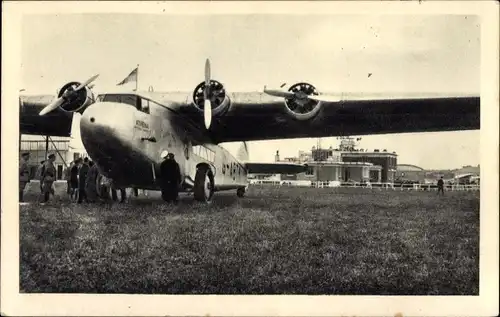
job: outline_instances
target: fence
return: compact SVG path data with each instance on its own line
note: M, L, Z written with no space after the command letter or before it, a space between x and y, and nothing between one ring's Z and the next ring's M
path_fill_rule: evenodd
M262 185L279 186L298 187L321 188L333 188L337 187L348 188L360 188L384 190L407 191L413 190L414 191L437 191L438 187L434 184L404 184L382 183L353 183L334 181L281 181L259 180L251 180L249 185ZM480 185L474 184L464 185L460 184L452 185L449 184L444 186L446 191L480 191Z

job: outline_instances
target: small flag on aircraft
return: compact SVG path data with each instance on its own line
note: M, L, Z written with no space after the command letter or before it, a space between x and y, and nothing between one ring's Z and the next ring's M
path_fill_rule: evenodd
M136 67L127 77L117 84L118 85L122 85L131 82L137 82L138 72L138 67Z

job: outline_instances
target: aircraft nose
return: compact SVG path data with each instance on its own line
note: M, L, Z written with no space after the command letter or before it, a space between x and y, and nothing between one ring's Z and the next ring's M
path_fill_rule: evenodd
M129 105L110 102L101 102L90 105L84 112L81 118L80 125L80 129L82 141L89 155L102 156L110 157L116 149L127 145L133 138L133 119L135 108Z
M127 138L131 131L131 125L133 121L133 116L134 110L131 106L123 104L110 102L100 102L92 105L85 110L82 116L80 124L82 134L98 134L102 133L107 134L114 134L118 136L122 135Z

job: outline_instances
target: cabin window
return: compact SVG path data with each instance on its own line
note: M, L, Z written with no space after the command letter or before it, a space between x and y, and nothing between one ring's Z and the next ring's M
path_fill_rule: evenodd
M192 147L193 151L193 155L194 154L200 157L205 160L209 161L210 162L214 162L215 160L215 152L209 149L204 146L200 145L196 146L194 146Z
M142 112L149 114L150 112L150 101L146 99L142 98L140 98L140 102L138 104L137 109Z

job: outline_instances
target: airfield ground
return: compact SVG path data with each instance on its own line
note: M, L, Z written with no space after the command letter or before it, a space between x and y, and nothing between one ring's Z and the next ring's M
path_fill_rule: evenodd
M189 197L184 197L178 206L165 206L159 198L134 198L127 204L79 206L61 200L48 206L33 204L20 207L20 292L211 294L362 294L382 295L397 294L462 294L477 295L479 291L479 192L447 192L445 197L437 197L436 192L386 191L363 189L317 189L262 187L251 187L246 198L238 199L234 192L217 195L209 207L195 202Z

